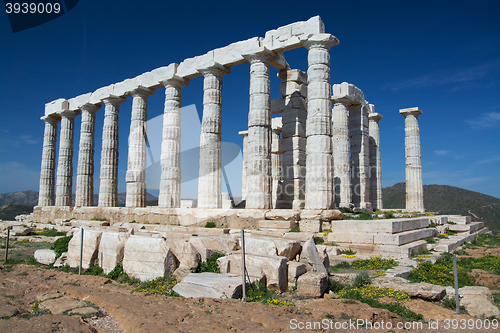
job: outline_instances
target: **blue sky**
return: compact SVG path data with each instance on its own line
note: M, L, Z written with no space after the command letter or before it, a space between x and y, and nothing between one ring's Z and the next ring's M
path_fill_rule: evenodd
M216 2L126 1L114 2L83 0L70 12L50 22L22 32L12 33L6 14L0 14L0 149L0 193L38 189L44 124L39 118L43 115L45 103L60 98L71 98L163 66L205 53L213 49L253 37L264 37L266 31L320 14L328 32L341 40L331 51L331 83L350 82L363 90L365 97L385 117L380 121L382 154L382 177L384 187L405 181L404 136L404 119L398 109L417 106L423 110L420 122L424 184L447 184L500 197L500 20L500 3L496 1L288 1ZM232 73L224 77L222 141L242 146L242 139L237 132L247 128L249 64L232 67ZM130 97L120 108L120 140L119 191L124 191L131 102ZM202 109L202 78L196 78L183 89L183 106L194 105L200 114ZM101 108L96 119L95 189L98 190L103 113ZM307 70L307 50L303 48L284 53L292 68ZM163 113L164 88L150 96L148 114L150 120ZM272 70L272 98L280 97L277 70ZM78 146L80 117L75 121L75 175ZM200 125L195 115L192 119L193 129ZM238 183L232 191L238 192Z

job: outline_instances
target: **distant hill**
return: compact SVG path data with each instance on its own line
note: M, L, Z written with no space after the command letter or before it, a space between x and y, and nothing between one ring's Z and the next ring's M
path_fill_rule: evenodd
M424 185L424 206L428 212L437 212L448 215L467 215L472 216L472 221L483 221L493 232L500 232L500 199L480 193L446 185ZM405 198L406 196L405 183L399 183L389 187L383 188L383 204L385 209L405 208Z

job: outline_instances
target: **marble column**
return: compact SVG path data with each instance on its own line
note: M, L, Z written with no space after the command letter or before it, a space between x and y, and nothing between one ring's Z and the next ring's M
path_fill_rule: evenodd
M103 207L118 207L118 137L119 123L118 119L119 113L119 106L127 99L114 96L102 100L105 105L105 110L102 140L100 179L100 184L98 206Z
M272 208L272 176L271 153L271 119L270 96L270 68L269 64L273 56L272 54L265 51L245 56L250 63L250 104L248 116L248 147L247 170L247 191L246 208L251 209L267 209Z
M282 117L276 117L272 118L271 133L271 171L272 191L272 208L278 208L278 204L282 201L283 192L282 194L282 153L280 141L281 140L282 124Z
M72 204L73 165L73 158L74 150L73 146L74 140L74 119L80 113L76 111L65 110L60 113L61 117L61 121L60 138L58 159L57 174L56 197L55 206L71 206Z
M381 166L380 143L379 121L384 117L378 113L372 112L368 114L369 120L369 126L370 148L370 200L373 209L383 209L382 194ZM370 105L372 110L375 108Z
M222 107L222 79L224 75L230 72L230 69L220 65L216 65L199 71L204 75L203 112L202 125L200 139L200 155L198 189L198 208L222 208L222 203L221 164L222 160L221 143Z
M334 186L335 202L338 207L345 207L349 208L352 201L351 174L350 173L350 153L349 130L349 120L348 99L340 99L338 100L333 100L334 104L332 112L332 140L334 172Z
M406 210L424 212L423 191L422 171L421 160L420 136L419 132L418 117L423 112L417 107L412 108L400 109L400 113L405 117L405 146L406 168Z
M165 99L163 121L163 126L161 152L161 173L160 188L158 202L158 207L163 207L176 208L180 207L181 193L181 163L180 159L181 151L181 101L182 87L190 82L189 80L179 77L175 77L163 82L165 89Z
M79 207L86 206L93 206L93 193L94 157L95 123L95 115L100 107L93 104L86 104L80 107L81 111L81 122L80 139L78 160L76 185L75 206Z
M247 192L247 165L248 143L248 131L240 131L237 133L243 137L243 155L242 176L242 199L240 200L246 200Z
M145 172L147 165L147 113L148 99L150 95L154 94L155 90L140 86L131 92L133 99L129 140L128 153L128 164L126 176L126 207L146 207L146 193Z
M307 74L300 70L284 69L278 75L281 81L281 86L285 89L280 89L284 102L284 108L282 112L282 120L283 124L282 133L283 165L283 183L282 188L283 199L279 208L284 208L303 209L305 204L305 186L306 164L306 135L305 130L307 114L307 108L305 99L307 95Z
M305 194L305 209L329 209L333 207L333 164L331 143L331 111L330 58L329 51L330 47L338 44L338 40L330 34L318 34L310 37L304 44L308 51L308 73L306 136L306 167Z
M55 170L56 164L56 151L57 125L60 120L60 115L49 115L49 116L40 117L45 123L42 157L40 177L39 197L38 206L53 206L54 204Z

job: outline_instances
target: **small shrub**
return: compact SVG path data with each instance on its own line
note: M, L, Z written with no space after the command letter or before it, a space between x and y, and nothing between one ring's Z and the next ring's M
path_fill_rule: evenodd
M431 222L430 223L428 227L429 228L436 228L437 226L433 221Z
M357 252L350 249L341 249L340 252L343 255L355 255Z
M365 286L371 284L371 279L368 273L364 272L363 272L359 274L358 274L354 280L353 285L353 286L357 288Z
M247 302L258 302L263 303L268 305L289 306L294 306L293 303L285 299L281 299L279 295L275 292L267 289L264 283L258 281L254 281L247 289Z
M106 277L110 279L114 280L119 283L123 283L131 285L135 285L135 286L140 284L140 280L134 277L129 276L123 269L123 268L122 264L118 264Z
M38 266L41 264L33 257L35 256L32 256L28 257L25 261L26 264L29 265L33 265Z
M210 221L208 221L204 226L204 228L215 228L216 226L216 224L214 222Z
M426 238L425 241L429 244L436 244L437 242L437 240L436 239L431 237L432 238Z
M209 272L216 273L220 273L220 270L217 263L217 259L226 255L223 252L215 251L210 257L206 259L206 261L201 262L197 269L197 273Z
M441 300L441 305L445 308L453 310L456 310L456 301L454 297L446 297ZM461 311L466 311L466 309L463 305L459 305L461 306L459 307Z
M342 283L331 278L329 278L328 290L333 292L336 293L343 289L348 287L348 285L342 284Z
M373 218L372 213L373 212L367 209L363 209L359 216L355 219L358 220L372 220Z
M139 286L132 290L132 292L147 292L151 294L165 295L170 296L180 296L171 289L177 284L175 277L170 273L164 277L157 278L153 280L141 283Z
M321 237L314 237L314 242L316 245L320 245L324 244L324 239Z
M82 273L84 274L85 275L103 276L104 276L104 272L103 269L99 266L97 265L95 265L90 267Z
M50 249L54 251L58 257L63 253L68 251L68 244L70 240L71 240L73 236L71 235L72 236L62 237L53 242L51 246L50 245Z

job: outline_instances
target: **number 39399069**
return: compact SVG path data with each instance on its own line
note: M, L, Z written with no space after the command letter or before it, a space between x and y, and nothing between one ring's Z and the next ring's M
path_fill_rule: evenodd
M56 14L60 13L61 9L61 4L56 2L57 3L5 3L6 9L6 13L9 14L49 14L53 13Z

